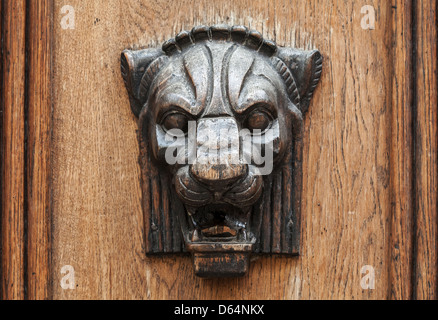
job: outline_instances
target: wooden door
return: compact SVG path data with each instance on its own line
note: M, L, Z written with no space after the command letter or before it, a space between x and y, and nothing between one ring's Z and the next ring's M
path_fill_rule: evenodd
M122 0L3 0L1 4L2 63L1 92L2 132L1 211L1 298L6 299L437 299L437 9L435 1L418 0L290 1L227 0L221 1L187 0L180 1ZM145 257L136 120L130 110L129 101L120 72L120 52L126 48L153 47L196 25L218 23L249 26L280 45L306 49L319 49L324 57L322 78L305 119L301 221L301 255L297 257L261 257L252 262L249 274L244 278L227 280L202 280L194 276L190 256ZM63 287L63 279L74 273L74 287ZM362 281L373 273L375 277L374 286Z

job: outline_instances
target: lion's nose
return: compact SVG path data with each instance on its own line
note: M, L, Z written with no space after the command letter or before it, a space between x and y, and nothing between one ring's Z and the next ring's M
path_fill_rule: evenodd
M245 178L248 173L248 167L240 161L240 140L238 127L235 119L231 117L223 117L221 118L206 118L198 121L197 132L197 152L196 159L190 169L191 174L193 178L204 184L208 185L212 190L218 190L230 187L239 180Z

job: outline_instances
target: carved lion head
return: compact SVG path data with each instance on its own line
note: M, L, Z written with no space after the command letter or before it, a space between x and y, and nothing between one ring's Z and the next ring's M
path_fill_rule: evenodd
M289 48L279 48L273 42L263 39L260 33L241 27L215 26L211 27L199 26L189 32L185 31L165 43L161 49L125 50L122 55L122 72L130 97L132 110L139 120L139 138L141 154L143 201L148 253L176 253L188 250L196 254L195 267L200 276L222 275L239 275L247 271L247 253L276 253L299 254L299 212L301 180L301 144L303 117L321 74L322 58L318 51L307 52ZM212 268L210 259L221 257L228 261ZM234 256L236 252L246 253L242 256Z

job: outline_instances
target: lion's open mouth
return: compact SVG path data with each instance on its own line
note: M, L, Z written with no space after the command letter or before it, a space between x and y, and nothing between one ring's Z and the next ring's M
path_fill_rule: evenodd
M230 242L240 240L246 241L247 236L248 216L243 210L235 206L227 204L211 204L198 208L191 213L191 221L193 225L192 242Z

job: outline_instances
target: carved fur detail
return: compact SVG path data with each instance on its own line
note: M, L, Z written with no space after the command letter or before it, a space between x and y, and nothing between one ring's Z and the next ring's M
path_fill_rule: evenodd
M161 50L153 49L146 49L144 50L135 51L127 50L123 51L121 58L121 73L130 98L131 108L134 114L138 117L145 102L144 97L140 95L140 86L145 73L151 75L152 72L146 73L150 66L156 65L154 62L165 54Z
M291 72L285 63L277 57L272 57L272 60L273 64L277 71L282 77L286 85L288 95L291 101L300 109L300 102L301 100L296 82Z
M204 41L230 41L241 44L269 56L273 56L277 50L277 46L273 41L265 40L261 34L257 31L249 29L243 26L235 26L231 27L226 25L216 25L211 27L205 26L198 26L189 31L184 31L180 33L174 38L167 41L163 44L162 49L166 54L170 56L177 52L180 52L194 44Z
M296 82L300 98L300 110L304 115L307 111L313 94L321 78L323 58L318 50L309 51L303 51L292 48L279 48L276 55L280 60L284 62L289 69Z
M141 81L138 95L140 101L145 101L147 100L149 91L152 84L156 76L164 65L166 64L169 59L167 56L161 56L151 63L147 69Z
M323 57L318 53L317 52L318 57L313 61L313 69L311 73L313 77L313 78L308 89L306 97L304 97L305 102L307 106L307 108L310 103L310 101L317 86L321 78L322 73L323 61Z
M121 72L130 96L132 110L137 117L147 99L149 91L155 77L171 56L203 41L228 41L241 44L271 58L272 65L282 77L286 85L288 94L291 100L304 114L307 110L311 99L321 77L323 58L318 51L307 52L286 48L279 48L274 42L264 39L260 33L242 26L235 26L218 25L214 26L198 26L189 31L180 32L176 37L169 40L164 43L161 50L155 49L148 49L136 51L125 50L122 55L121 64Z

